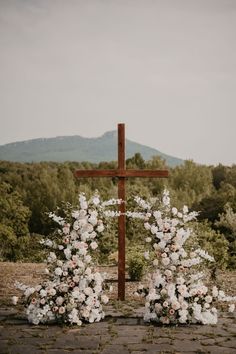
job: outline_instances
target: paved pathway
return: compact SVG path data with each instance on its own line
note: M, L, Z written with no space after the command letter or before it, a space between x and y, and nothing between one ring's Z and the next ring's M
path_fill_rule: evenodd
M65 353L80 354L153 354L160 353L164 354L169 353L175 354L186 353L211 353L230 354L236 353L236 318L235 314L230 316L226 315L221 315L217 326L205 326L199 325L168 327L145 324L142 319L142 308L136 309L128 304L114 302L114 306L110 305L106 308L107 316L102 322L98 323L84 325L78 328L54 325L47 326L43 325L37 326L29 325L23 315L14 309L7 307L0 309L0 354L61 354Z

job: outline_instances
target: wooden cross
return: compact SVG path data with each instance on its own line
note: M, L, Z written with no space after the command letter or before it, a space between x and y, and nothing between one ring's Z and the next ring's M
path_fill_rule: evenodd
M126 170L125 161L125 124L118 124L118 169L102 170L77 170L75 173L77 177L118 177L118 199L125 201L125 181L127 177L155 177L164 178L168 177L168 170ZM125 300L125 203L121 203L119 206L119 210L121 214L118 218L118 300Z

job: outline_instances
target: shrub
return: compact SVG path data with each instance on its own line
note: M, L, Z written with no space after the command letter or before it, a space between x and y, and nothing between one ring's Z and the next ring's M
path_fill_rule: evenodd
M128 273L132 281L140 281L144 273L145 267L145 263L143 255L143 251L142 253L141 251L136 249L137 250L132 251L128 256Z

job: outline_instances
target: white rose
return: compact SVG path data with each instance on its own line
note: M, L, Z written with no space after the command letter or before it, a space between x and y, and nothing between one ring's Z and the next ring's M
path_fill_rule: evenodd
M46 297L47 293L47 291L43 289L41 289L40 294L41 297Z
M54 296L56 294L56 290L53 288L49 288L48 293L49 295Z
M154 266L158 266L159 262L158 259L154 259L153 264Z
M61 276L63 272L61 268L59 267L55 268L55 272L54 270L55 275L60 276Z
M84 289L84 293L89 296L89 294L90 296L93 292L92 288L88 287Z
M94 251L98 246L98 245L94 240L93 242L91 242L90 246Z
M58 310L59 314L64 314L65 312L65 307L61 306L60 308L59 306L59 312Z
M169 265L170 261L171 260L167 257L162 259L162 264L165 266Z
M208 295L205 297L205 301L208 303L211 303L212 301L212 296Z
M105 225L101 224L97 226L97 231L99 232L103 232L104 230L104 226Z
M17 296L13 296L12 299L13 306L14 305L16 305L18 301L19 298Z
M153 214L153 216L157 219L161 218L161 212L159 211L155 211Z
M101 298L101 302L105 304L107 304L109 300L109 299L106 295L102 295Z
M60 306L61 306L64 301L63 297L59 296L58 298L57 296L56 303L59 307Z

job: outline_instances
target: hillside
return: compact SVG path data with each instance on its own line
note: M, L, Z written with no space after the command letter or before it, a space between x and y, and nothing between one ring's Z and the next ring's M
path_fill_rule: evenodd
M71 161L87 161L97 163L103 161L108 161L117 160L117 131L110 131L97 138L85 138L77 135L73 136L64 136L52 138L43 138L11 143L0 146L0 160L3 160L19 162L29 162L52 161L58 162ZM172 167L182 164L183 160L167 155L157 150L126 139L126 158L130 158L136 153L140 153L145 160L148 160L157 155L166 160L167 164Z

